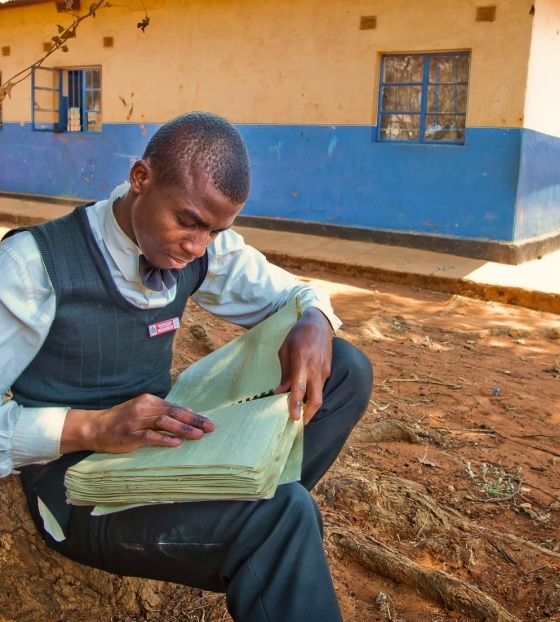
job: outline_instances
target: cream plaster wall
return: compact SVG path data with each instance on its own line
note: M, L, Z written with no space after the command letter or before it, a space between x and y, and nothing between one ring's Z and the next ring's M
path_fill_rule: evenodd
M174 0L144 0L151 22L144 34L135 25L144 16L140 0L130 0L128 8L117 6L100 11L97 17L83 22L68 54L57 53L47 64L54 66L102 65L104 122L160 122L187 110L212 110L237 123L350 124L375 124L380 57L385 52L419 52L443 50L472 50L471 80L467 123L471 126L522 127L532 17L528 14L532 0L492 0L497 6L497 20L492 23L475 23L476 5L487 4L482 0L198 0L187 3ZM14 9L0 9L1 44L13 47L11 57L0 57L3 80L41 55L42 46L55 32L55 23L65 23L65 16L56 13L53 3ZM30 84L23 83L14 89L11 100L5 104L5 121L30 121ZM359 30L360 15L377 15L376 30ZM114 49L102 48L103 36L114 36ZM553 4L553 0L540 0L541 4Z
M536 0L535 5L532 43L530 54L527 93L525 112L525 127L554 136L560 137L560 72L559 68L560 52L560 0Z

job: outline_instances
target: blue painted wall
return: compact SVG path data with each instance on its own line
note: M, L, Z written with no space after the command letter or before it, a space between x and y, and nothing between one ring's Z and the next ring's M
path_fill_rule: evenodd
M529 182L533 177L532 164L542 149L543 136L518 129L468 128L465 146L379 143L373 138L375 128L367 126L281 125L239 125L247 143L253 167L253 187L243 214L360 227L378 230L513 242L520 161L523 154L522 197L525 223L532 221L532 213L537 211L538 198ZM126 179L131 162L140 156L147 141L159 125L105 124L101 135L55 134L48 132L33 132L28 125L6 123L0 133L0 191L98 199L106 196L114 186ZM557 198L558 186L547 185L549 177L544 176L538 186ZM560 140L554 139L543 157L558 157ZM515 236L522 237L533 229L518 227ZM560 178L556 169L549 178ZM549 218L548 225L553 226L557 220Z
M241 130L249 146L253 164L254 180L252 191L244 213L248 215L268 216L403 232L423 233L466 238L484 238L503 241L512 239L520 146L520 130L468 129L465 146L379 143L372 140L373 128L361 126L241 126Z
M530 130L524 130L521 145L521 157L515 230L515 241L548 234L556 230L560 230L560 139L544 134Z
M57 134L44 131L32 131L30 124L5 123L0 133L0 191L95 199L103 198L118 184L128 179L128 172L132 161L141 155L149 137L158 129L158 125L145 126L126 124L105 124L100 134L64 133Z

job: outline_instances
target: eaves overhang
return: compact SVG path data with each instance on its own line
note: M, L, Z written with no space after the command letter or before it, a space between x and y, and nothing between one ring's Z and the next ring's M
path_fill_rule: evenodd
M59 12L64 11L66 2L65 0L8 0L4 1L0 0L0 9L12 9L34 5L49 3L54 4ZM72 10L76 10L80 8L80 0L73 0Z

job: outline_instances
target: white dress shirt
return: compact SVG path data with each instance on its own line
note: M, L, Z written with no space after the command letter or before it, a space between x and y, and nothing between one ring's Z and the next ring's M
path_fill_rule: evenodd
M301 282L293 275L269 263L259 251L245 244L243 238L232 230L221 232L208 249L209 269L203 284L191 299L204 309L230 322L246 327L254 326L299 294L303 310L312 306L321 309L336 332L342 323L333 313L328 294L320 289ZM34 358L47 337L56 312L56 296L33 236L28 232L21 232L0 243L0 273L2 280L0 291L0 395L4 394ZM60 456L60 443L67 407L21 407L13 399L0 404L0 478L8 475L13 469L26 464L54 460ZM114 201L126 192L129 184L123 184L113 191L110 197L87 208L87 214L92 231L119 290L126 299L142 309L163 307L174 299L177 286L157 292L144 288L138 273L138 260L140 250L121 229L115 219L112 207Z

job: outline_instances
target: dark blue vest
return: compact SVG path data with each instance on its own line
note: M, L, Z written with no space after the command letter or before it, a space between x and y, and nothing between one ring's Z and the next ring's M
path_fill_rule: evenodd
M165 397L171 386L170 372L174 331L150 337L149 326L181 316L189 296L196 291L206 276L208 264L207 254L189 264L180 272L175 300L164 308L144 310L127 301L118 291L90 228L85 207L80 206L67 216L27 229L35 238L56 294L57 305L55 318L46 340L34 359L12 386L13 398L23 406L65 405L76 408L93 409L110 407L144 393Z

